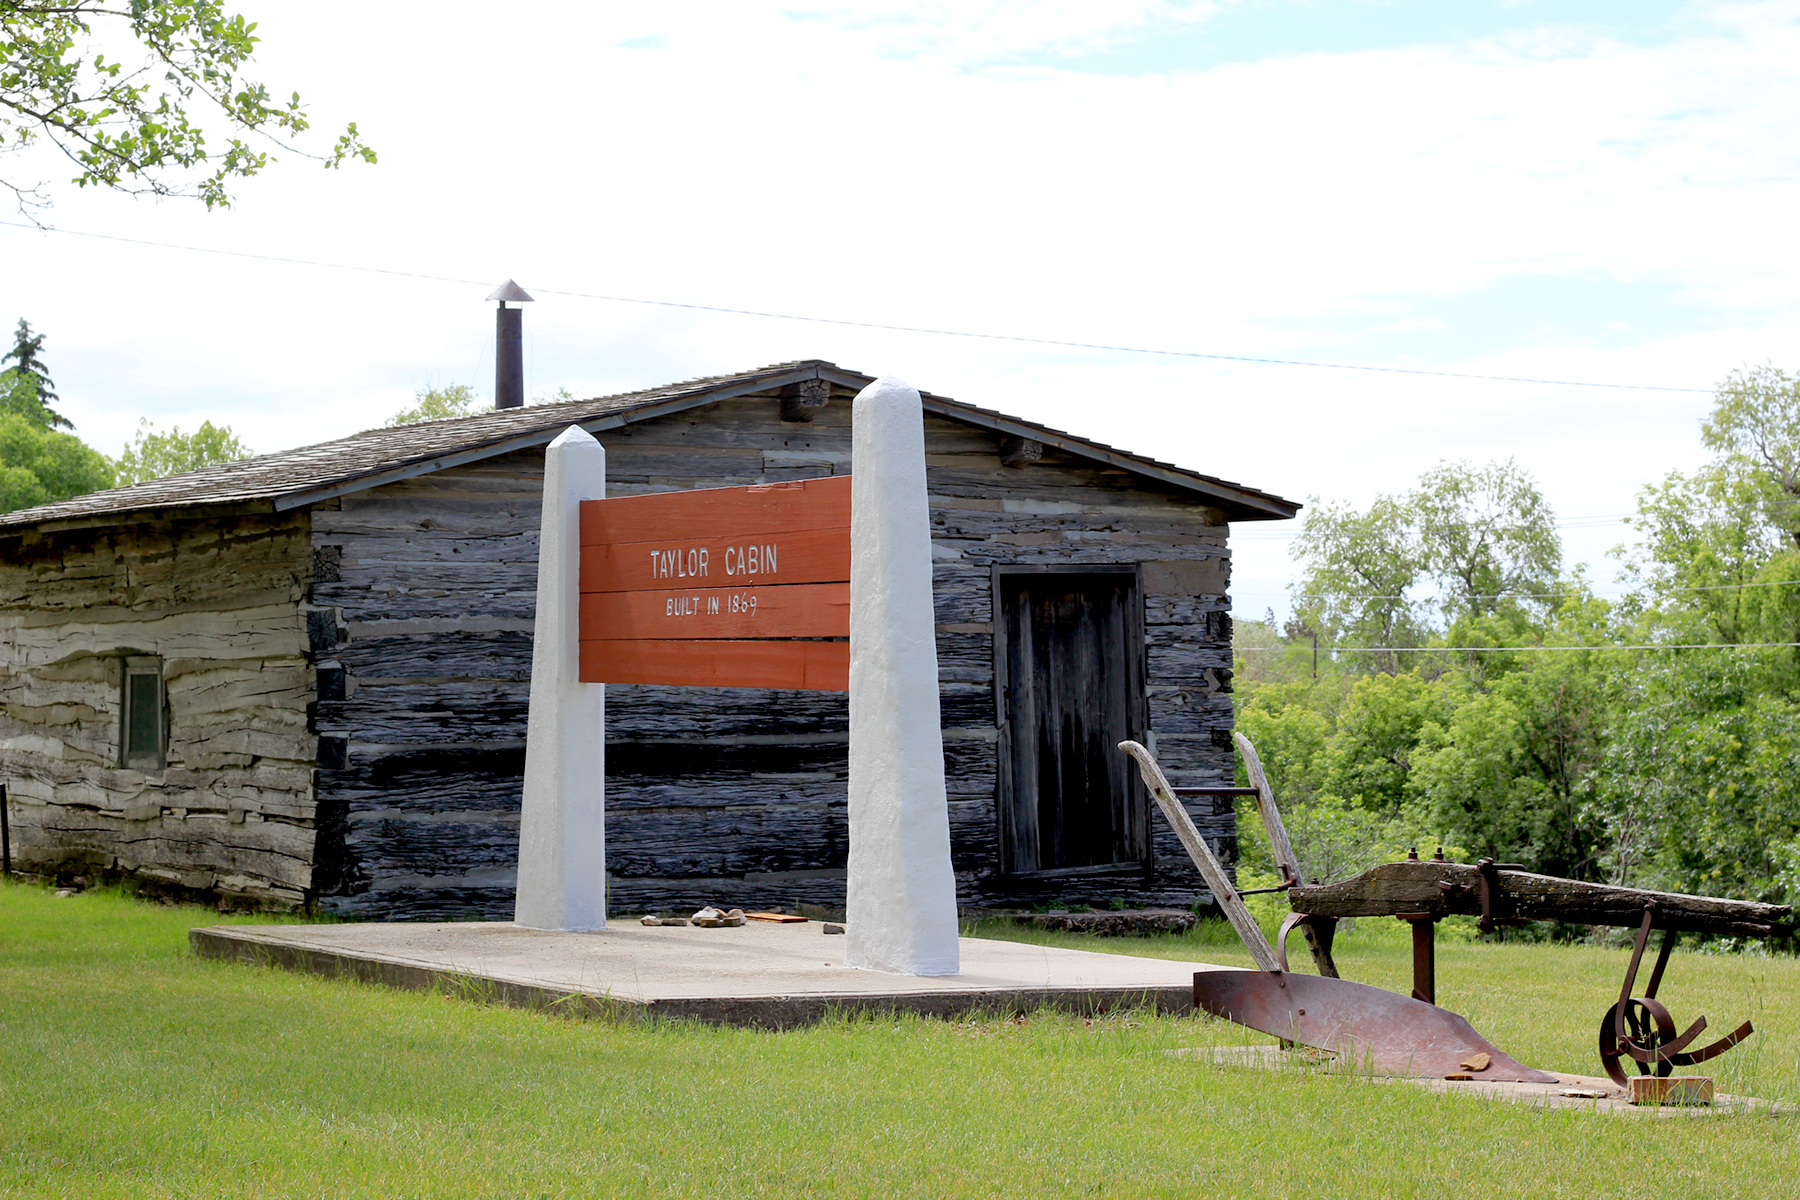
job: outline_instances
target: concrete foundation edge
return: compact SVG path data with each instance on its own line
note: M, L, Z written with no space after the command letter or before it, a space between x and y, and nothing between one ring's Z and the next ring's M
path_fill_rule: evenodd
M269 966L409 990L432 991L456 997L572 1017L612 1020L684 1020L710 1024L780 1030L798 1028L840 1015L882 1016L903 1013L942 1018L1024 1013L1045 1007L1088 1016L1123 1009L1150 1008L1169 1015L1194 1013L1191 987L1137 988L1057 988L951 991L923 994L679 999L647 1002L616 999L606 995L519 983L466 972L425 967L382 957L343 954L270 941L228 928L191 928L188 943L197 957Z

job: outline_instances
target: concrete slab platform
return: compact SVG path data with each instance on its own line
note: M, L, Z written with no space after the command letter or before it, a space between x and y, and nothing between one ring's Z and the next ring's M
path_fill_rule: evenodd
M647 1015L777 1029L810 1023L834 1011L904 1011L938 1016L1021 1010L1047 1005L1085 1012L1152 1003L1162 1011L1192 1012L1192 974L1214 964L1143 958L982 939L960 938L961 973L950 977L907 977L845 967L845 937L824 935L821 923L752 923L734 928L652 927L624 922L590 934L524 930L510 923L365 923L209 927L190 930L190 945L200 956L250 961L410 988L447 989L515 1005L609 1016Z
M1555 1083L1504 1082L1370 1074L1330 1054L1305 1048L1290 1050L1270 1044L1187 1048L1162 1052L1171 1056L1219 1065L1273 1071L1287 1070L1332 1073L1354 1073L1380 1083L1407 1083L1438 1094L1460 1094L1524 1104L1547 1109L1579 1109L1629 1115L1671 1117L1717 1115L1725 1113L1793 1116L1797 1106L1750 1097L1719 1093L1711 1106L1632 1105L1627 1092L1608 1078L1556 1072Z

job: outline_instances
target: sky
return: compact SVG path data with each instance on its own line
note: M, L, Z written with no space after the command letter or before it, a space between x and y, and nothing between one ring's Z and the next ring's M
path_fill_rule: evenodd
M1714 386L1735 368L1769 361L1793 370L1800 323L1800 3L1441 0L913 0L482 5L252 1L259 78L310 102L318 150L354 119L381 161L327 172L294 153L237 189L229 211L72 188L69 165L38 152L0 156L6 179L49 183L48 231L0 210L0 323L29 317L76 433L114 455L139 425L228 424L259 453L315 442L378 424L424 387L465 381L492 395L492 287L511 276L539 297L525 312L527 396L605 394L796 358L826 359L1286 496L1366 504L1446 460L1512 459L1534 476L1560 517L1566 553L1609 592L1639 488L1705 460L1698 431ZM1234 609L1240 616L1286 615L1294 522L1234 526ZM695 311L680 304L1182 353L1135 353ZM1266 358L1635 387L1567 386L1233 361Z

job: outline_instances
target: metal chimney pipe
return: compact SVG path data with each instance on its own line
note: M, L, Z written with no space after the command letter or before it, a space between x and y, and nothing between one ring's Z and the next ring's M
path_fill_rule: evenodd
M530 302L534 299L510 279L487 298L497 301L495 403L497 409L522 407L525 402L523 380L522 345L522 309L507 307L507 301Z
M503 302L497 309L495 400L495 407L499 409L522 407L524 403L522 356L522 308L507 308Z

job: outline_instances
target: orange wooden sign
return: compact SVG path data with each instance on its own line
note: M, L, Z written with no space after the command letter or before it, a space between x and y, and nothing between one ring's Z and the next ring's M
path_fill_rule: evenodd
M846 582L672 592L665 590L584 593L581 597L581 628L604 632L609 640L648 639L827 638L847 635L850 585Z
M580 586L582 593L644 591L664 589L735 587L779 580L783 585L845 581L850 577L847 526L735 539L674 539L607 544L583 544Z
M839 476L788 483L683 491L583 502L581 514L582 545L692 539L704 524L709 534L748 536L826 528L848 528L850 521L850 476Z
M580 679L585 682L848 690L848 642L849 630L849 476L790 483L688 491L582 502L581 511L580 616Z
M580 679L585 682L645 683L718 687L785 688L836 691L848 691L849 645L847 641L730 640L726 641L644 641L584 640L580 647Z

